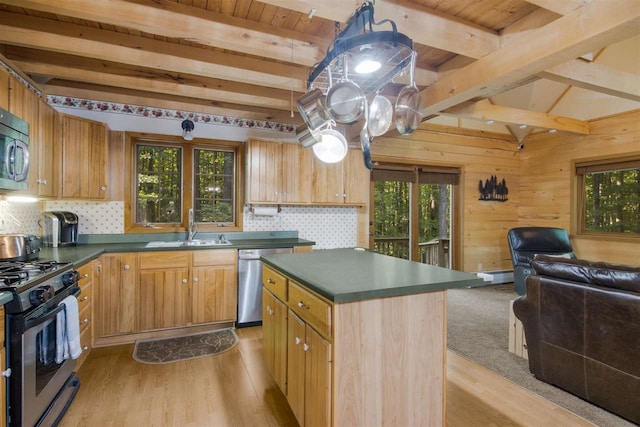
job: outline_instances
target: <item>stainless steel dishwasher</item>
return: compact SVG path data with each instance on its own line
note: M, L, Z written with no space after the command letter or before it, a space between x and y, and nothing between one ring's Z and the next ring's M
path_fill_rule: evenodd
M267 249L260 249L238 250L238 309L236 327L242 327L260 325L262 324L262 263L259 258L263 255L285 253L291 253L293 248L271 248Z

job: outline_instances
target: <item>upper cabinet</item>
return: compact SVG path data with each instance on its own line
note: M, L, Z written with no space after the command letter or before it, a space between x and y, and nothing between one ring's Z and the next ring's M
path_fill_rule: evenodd
M0 67L0 108L5 110L9 110L9 80L10 76L9 72L4 69Z
M105 200L107 196L107 162L108 150L107 129L106 124L85 119L63 115L62 122L63 147L62 154L62 198Z
M311 183L312 155L309 150L301 150L297 144L254 140L248 140L247 145L247 203L309 203L311 199Z
M364 166L360 150L350 150L345 161L335 164L325 164L317 160L310 149L302 148L299 144L256 140L248 140L247 145L247 174L246 203L318 204L333 205L349 204L356 205L364 205L368 203L369 193L369 172Z
M37 170L32 169L31 173L37 176L36 180L37 188L37 195L45 197L57 197L60 184L61 155L62 134L60 114L42 100L39 100L39 121L38 150L37 155L39 159Z

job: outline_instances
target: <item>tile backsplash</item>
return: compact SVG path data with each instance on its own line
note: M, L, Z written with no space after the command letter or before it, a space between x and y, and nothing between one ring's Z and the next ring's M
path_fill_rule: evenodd
M78 215L78 234L124 234L124 202L102 202L80 201L46 201L44 211L69 211Z
M0 234L8 234L19 233L40 235L40 228L38 222L40 215L40 203L16 203L4 201L0 201Z

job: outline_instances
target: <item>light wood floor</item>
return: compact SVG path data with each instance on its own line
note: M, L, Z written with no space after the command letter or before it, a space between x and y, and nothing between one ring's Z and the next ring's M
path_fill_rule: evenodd
M78 373L81 379L81 388L60 426L136 426L239 426L298 426L285 398L273 382L262 361L261 327L237 329L240 342L236 348L217 356L163 365L145 365L132 360L133 344L94 349ZM554 404L533 394L475 363L449 352L448 357L447 414L447 426L514 426L519 425L542 426L586 426L591 424Z

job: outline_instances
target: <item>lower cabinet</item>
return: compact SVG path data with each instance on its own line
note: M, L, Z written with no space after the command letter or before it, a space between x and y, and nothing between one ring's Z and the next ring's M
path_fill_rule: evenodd
M263 305L262 309L263 329L263 356L270 372L273 376L276 383L283 393L287 395L287 308L285 304L280 301L270 292L263 288Z
M76 369L80 368L91 351L93 340L93 293L94 263L93 261L78 267L79 279L79 284L81 292L78 298L78 306L80 329L80 341L82 352L77 361Z
M94 313L94 329L95 337L103 337L134 333L138 331L138 327L136 323L137 293L138 276L137 271L137 253L103 254L97 261L95 266Z
M192 258L192 291L191 302L192 310L191 323L196 324L225 321L237 321L237 250L231 250L209 250L193 251Z
M4 308L0 306L0 331L4 331L0 335L0 368L1 372L0 381L0 426L6 426L6 414L7 410L6 405L6 379L10 374L10 372L6 370L6 357L5 336L4 332L5 328L5 315Z
M287 399L296 418L301 426L331 426L331 344L320 335L293 312L289 309L288 318L288 334L287 347L288 351L287 366Z

